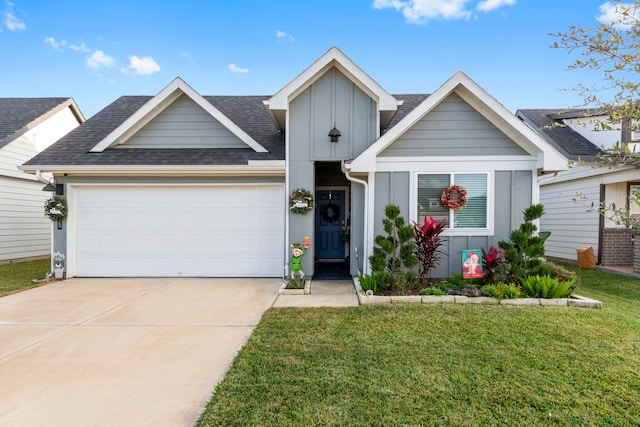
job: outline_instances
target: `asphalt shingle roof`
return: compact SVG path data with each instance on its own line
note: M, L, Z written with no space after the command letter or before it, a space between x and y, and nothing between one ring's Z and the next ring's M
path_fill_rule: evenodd
M565 111L563 115L559 115L560 109L522 109L517 111L517 116L523 119L540 133L549 142L568 158L574 160L581 158L589 158L594 156L602 151L601 149L568 126L563 125L562 117L572 116L579 117L581 113L585 113L589 111L579 109L575 110Z
M284 135L277 130L261 101L269 97L257 96L224 96L204 97L270 152L258 153L249 147L245 148L209 149L205 148L163 149L140 148L118 149L107 149L100 153L90 153L91 149L153 97L150 96L122 96L47 149L27 162L26 165L203 165L229 165L246 164L250 160L284 160Z
M70 98L53 97L51 98L0 98L0 149L21 134L28 130L28 125L35 120L46 113Z
M285 160L285 142L284 133L278 130L263 103L271 96L204 96L205 99L269 151L266 153L257 153L251 148L201 148L167 149L145 148L107 149L100 153L93 153L89 151L153 97L150 96L124 96L119 98L44 151L28 161L25 165L130 165L244 165L250 160ZM399 108L389 127L393 126L429 95L397 95L397 99L404 100L404 104Z

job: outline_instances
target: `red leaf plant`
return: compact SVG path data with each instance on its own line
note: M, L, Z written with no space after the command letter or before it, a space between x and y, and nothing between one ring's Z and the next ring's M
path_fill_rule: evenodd
M425 216L423 225L421 226L415 222L413 224L416 246L414 252L419 261L420 278L427 281L430 271L439 264L441 258L445 253L441 248L443 241L440 235L444 231L445 227L446 218L444 218L438 223L431 217Z
M492 246L491 246L488 251L482 250L482 260L483 270L485 274L485 279L488 283L492 283L496 275L497 271L500 266L506 262L506 259L504 258L505 252Z

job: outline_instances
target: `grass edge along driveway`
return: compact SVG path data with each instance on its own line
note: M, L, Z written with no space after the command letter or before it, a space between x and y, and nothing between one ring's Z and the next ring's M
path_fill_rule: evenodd
M45 282L32 283L33 279L41 280L45 278L46 273L51 270L51 260L48 258L32 261L17 262L6 264L0 264L0 297L25 290L40 286Z
M296 426L303 425L442 425L465 426L500 425L572 425L591 426L640 424L640 280L594 271L582 271L582 284L577 293L603 301L602 310L567 307L522 307L479 305L436 305L372 306L343 309L272 309L268 311L218 387L197 425L201 426L228 425Z

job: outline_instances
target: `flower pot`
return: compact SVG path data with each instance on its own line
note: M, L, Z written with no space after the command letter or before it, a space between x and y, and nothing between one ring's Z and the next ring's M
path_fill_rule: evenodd
M62 279L64 275L64 270L61 268L55 268L54 271L54 277L57 279Z

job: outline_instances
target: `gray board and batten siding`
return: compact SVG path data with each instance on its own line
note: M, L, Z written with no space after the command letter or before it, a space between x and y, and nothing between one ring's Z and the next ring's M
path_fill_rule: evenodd
M204 110L189 97L183 94L170 105L139 130L123 144L114 147L119 148L247 148L246 144L235 135L225 126Z
M459 156L494 155L498 156L513 155L528 155L525 151L455 93L450 95L381 153L379 157L449 156Z
M315 186L322 186L323 182L314 182L314 162L331 161L336 162L353 159L375 141L377 134L376 104L370 97L336 68L331 68L310 86L295 97L291 102L289 108L289 183L291 192L297 188L305 188L315 193ZM351 271L354 275L363 270L363 263L364 195L362 185L350 183L351 217L351 240L350 249ZM314 236L314 215L310 213L306 215L290 214L290 243L299 242L307 235ZM313 274L314 249L312 245L305 254L302 261L302 267L306 274ZM337 143L331 143L328 133L335 125L342 134ZM356 247L360 255L359 264L356 265Z

